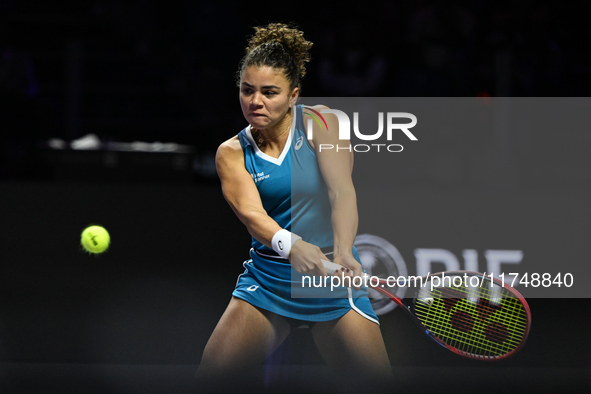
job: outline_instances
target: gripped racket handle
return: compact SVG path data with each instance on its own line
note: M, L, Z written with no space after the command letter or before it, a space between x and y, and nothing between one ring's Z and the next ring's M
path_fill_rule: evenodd
M328 274L332 276L335 270L339 270L340 271L343 266L332 262L327 260L321 259L321 261ZM366 272L362 274L364 286L366 286L369 282L370 277Z
M410 309L407 305L403 304L402 300L397 296L382 288L384 286L375 286L374 289L386 296L403 308L407 312L414 316ZM340 270L342 266L334 263L327 260L322 259L321 261L326 270L329 275L333 274L335 270ZM364 286L368 287L371 282L370 277L367 273L363 273L364 281Z
M339 270L343 267L340 265L327 260L322 259L321 261L328 274L331 275L333 274L335 270Z

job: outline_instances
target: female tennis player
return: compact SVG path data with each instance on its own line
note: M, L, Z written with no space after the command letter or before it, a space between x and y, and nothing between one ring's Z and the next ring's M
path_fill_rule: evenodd
M205 347L198 375L224 378L231 372L237 372L262 363L286 338L292 329L302 324L309 325L318 349L329 365L365 372L365 376L389 377L391 368L376 317L365 289L340 288L341 294L317 299L303 287L294 275L323 276L327 274L320 260L332 260L343 267L341 274L359 276L363 271L358 254L353 245L358 223L356 196L351 177L353 162L352 152L342 149L319 152L319 144L345 145L338 138L338 122L335 115L323 114L328 129L314 126L313 139L307 140L307 110L296 103L312 43L304 39L302 32L283 24L271 24L265 27L257 27L239 67L238 79L240 106L249 125L236 136L221 144L215 157L224 197L252 236L252 248L229 304ZM299 287L303 296L293 296L292 290ZM318 106L311 109L318 111L326 107Z

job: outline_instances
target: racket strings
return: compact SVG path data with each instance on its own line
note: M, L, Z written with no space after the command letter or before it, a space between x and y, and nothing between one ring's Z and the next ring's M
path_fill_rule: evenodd
M498 357L514 350L519 347L527 331L527 314L520 300L504 288L493 283L493 286L487 285L479 287L460 286L437 287L432 290L426 286L420 289L415 305L415 313L424 326L435 336L447 345L465 353L481 357Z
M496 344L488 343L481 339L483 332L488 342L495 337L494 332L491 332L492 325L484 326L478 321L475 322L470 318L463 318L469 314L465 312L459 312L453 316L456 320L451 326L441 321L425 322L433 333L447 344L457 349L467 353L485 356L490 356L504 354L515 348L507 342L505 347L497 344L502 340L495 340ZM505 340L506 333L504 332L496 336ZM457 320L462 319L465 320L464 324ZM473 333L481 333L476 335Z
M519 339L515 343L509 334L512 330L503 324L491 319L473 319L473 306L460 305L457 311L453 313L450 319L451 327L444 331L452 340L455 333L459 344L455 345L462 350L473 353L477 353L477 348L495 355L498 353L503 354L519 345ZM463 326L470 328L462 330L458 323L460 319L468 320ZM479 334L484 334L485 342ZM457 335L458 330L463 333Z

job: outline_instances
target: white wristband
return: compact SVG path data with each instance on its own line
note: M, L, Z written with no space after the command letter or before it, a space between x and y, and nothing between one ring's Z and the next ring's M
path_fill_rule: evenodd
M273 250L279 254L283 258L288 259L291 249L293 245L296 241L301 240L301 237L288 231L289 230L282 229L275 233L272 239L272 246Z

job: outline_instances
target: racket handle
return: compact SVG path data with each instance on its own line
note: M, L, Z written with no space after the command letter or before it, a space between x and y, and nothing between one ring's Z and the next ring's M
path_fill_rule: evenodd
M327 260L322 259L321 261L324 267L327 271L329 275L332 275L333 274L335 270L339 270L343 267L340 265Z
M321 259L321 261L324 267L327 271L328 275L333 275L335 270L336 270L340 271L343 266L332 262L327 260ZM362 273L363 282L363 286L367 287L370 280L370 276L366 273Z

